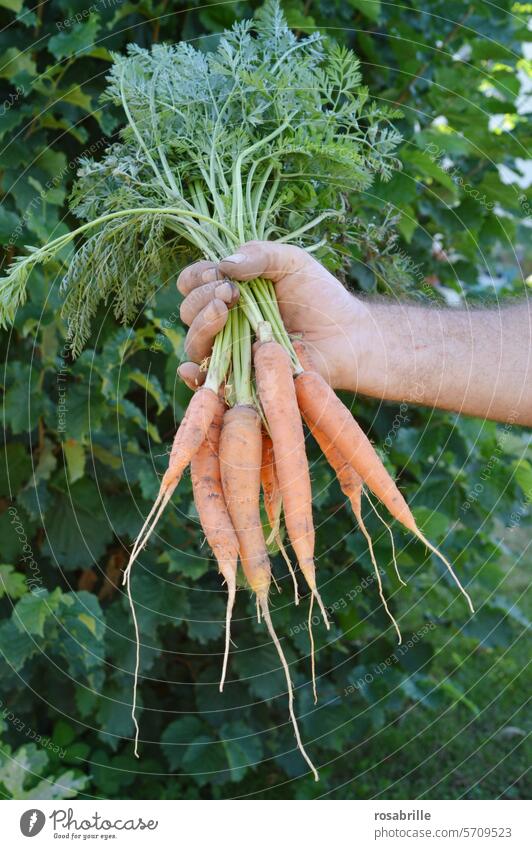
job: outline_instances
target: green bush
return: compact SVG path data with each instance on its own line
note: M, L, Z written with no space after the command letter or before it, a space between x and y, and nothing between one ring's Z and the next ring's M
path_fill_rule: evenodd
M378 602L367 551L330 471L310 441L320 584L334 623L330 633L315 625L320 703L312 703L306 604L293 608L282 559L273 559L283 594L272 598L273 615L291 666L303 736L322 777L318 787L305 772L287 717L283 675L245 587L238 594L229 677L224 694L218 694L225 598L214 563L204 545L185 478L131 582L142 636L140 697L141 761L133 758L131 706L135 646L132 623L120 580L129 547L156 493L157 475L190 395L175 377L184 340L175 288L167 285L128 328L117 325L109 307L100 308L89 345L75 361L66 346L59 285L67 253L32 275L29 299L2 338L5 447L0 472L0 654L0 794L12 798L128 797L139 798L309 797L325 793L358 797L386 792L388 778L400 799L427 791L382 752L403 740L411 759L427 757L423 742L438 715L491 737L500 730L494 718L515 729L525 687L516 652L527 621L519 602L532 488L532 468L526 435L520 429L424 409L356 399L357 416L396 476L420 523L453 562L478 607L474 618L439 562L394 526L399 564L409 587L401 590L391 564L390 538L370 513L367 518L394 613L400 619L406 648L396 648L393 629ZM530 191L502 181L498 165L516 169L530 143L530 126L516 105L522 79L532 74L520 46L532 38L519 3L441 2L427 4L291 0L284 5L291 25L305 34L319 27L356 50L370 93L384 104L401 106L401 170L355 198L361 232L346 271L346 284L357 290L473 304L526 294L526 225L530 223ZM96 3L88 10L75 0L60 0L29 9L19 0L3 0L7 26L0 35L1 236L6 260L70 228L66 200L81 156L99 156L122 120L114 107L99 102L112 51L183 39L211 45L223 28L254 11L254 2L216 5L154 2ZM460 790L441 786L432 794L487 796L507 792L508 773L483 790L475 773ZM494 686L514 693L488 721ZM495 745L482 769L490 772L501 752ZM507 658L508 679L500 680L499 658ZM521 783L509 795L527 795Z

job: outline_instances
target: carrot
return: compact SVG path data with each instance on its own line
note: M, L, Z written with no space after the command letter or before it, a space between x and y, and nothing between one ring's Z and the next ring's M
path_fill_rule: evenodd
M315 432L309 427L324 454L335 471L344 495L349 498L353 512L362 531L366 536L365 531L360 524L359 517L361 518L361 500L363 492L363 480L354 469L344 469L345 459L338 454L337 450L321 431ZM371 507L379 519L386 528L390 537L392 550L392 559L396 575L400 584L406 586L400 574L397 562L394 537L390 526L381 515L366 492L366 496ZM306 345L301 341L295 340L293 344L299 360L305 371L317 371L314 361ZM336 470L341 461L342 474ZM329 447L329 451L325 450L325 441ZM369 554L373 552L371 546Z
M319 428L337 448L347 463L355 469L370 489L382 502L393 516L417 537L434 553L441 559L469 604L470 610L474 612L471 598L461 584L448 560L430 543L417 526L414 518L405 500L383 464L371 443L349 411L319 374L313 371L304 371L295 378L296 392L300 410L306 421L313 427Z
M398 643L401 644L402 638L398 624L389 608L384 594L380 572L375 556L371 536L366 527L362 514L361 500L363 488L363 482L360 476L344 459L336 447L319 428L309 425L311 432L327 460L335 472L343 493L349 499L353 513L360 529L366 540L368 547L377 582L380 597L385 610L393 624L398 637Z
M163 477L157 497L135 541L123 579L125 585L134 562L153 531L164 509L192 458L200 448L206 437L209 427L219 405L218 395L209 388L202 387L193 395L183 419L175 435L170 455L168 467ZM155 513L153 521L149 524Z
M288 689L289 711L299 749L317 780L318 775L302 744L293 705L294 700L292 684L288 665L271 619L268 602L268 594L271 578L271 570L261 525L259 498L262 451L261 422L259 414L252 406L237 405L225 413L220 441L219 455L222 485L228 511L238 538L242 567L252 590L257 594L258 606L278 654L284 671Z
M267 546L274 540L286 563L293 582L295 606L299 605L299 599L297 581L293 568L282 541L280 531L280 523L282 508L282 498L279 486L275 465L272 440L268 433L263 433L262 442L261 481L263 493L263 501L271 530L271 534L266 541Z
M219 453L222 487L226 503L238 540L242 566L248 583L260 600L267 598L271 579L271 568L265 545L260 517L259 501L262 446L260 416L252 406L238 405L225 412L220 440Z
M123 583L126 587L130 607L134 624L136 643L136 653L134 674L133 697L131 715L135 727L134 748L135 757L139 758L138 751L139 727L136 717L136 710L138 679L140 664L140 636L131 589L131 569L140 551L151 535L161 515L177 486L184 471L194 455L198 451L205 439L210 425L219 404L218 395L210 389L203 386L192 398L185 415L175 435L170 455L168 468L163 477L157 497L135 541L123 578Z
M328 618L316 585L314 558L314 545L315 539L312 515L312 495L309 471L305 450L303 429L294 388L291 360L286 351L276 341L266 341L255 345L254 360L257 389L273 442L276 469L283 502L286 528L301 569L312 593L318 602L327 628L330 628Z
M221 398L209 428L206 440L192 459L191 464L191 474L194 500L201 524L208 543L216 558L220 572L225 580L228 592L226 616L226 629L225 648L219 690L223 691L227 667L230 644L230 626L236 591L236 578L239 549L238 542L226 505L222 488L219 458L219 442L225 406Z

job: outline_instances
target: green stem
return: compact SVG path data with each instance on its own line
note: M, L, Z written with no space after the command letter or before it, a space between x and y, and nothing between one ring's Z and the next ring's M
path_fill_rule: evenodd
M331 217L341 217L342 213L333 210L329 210L316 217L306 224L295 230L276 240L278 242L288 242L294 240L304 233L316 226L324 220Z
M209 366L204 386L217 393L225 378L229 366L231 355L231 321L228 320L224 328L216 337L214 343Z
M164 180L141 135L131 113L125 94L124 85L124 72L121 73L120 80L120 92L123 108L129 123L134 133L140 148L144 153L161 186L164 190L166 194L171 196L172 193L171 188Z
M238 314L241 363L242 387L243 396L246 400L241 402L253 405L253 397L251 376L252 362L252 354L251 331L249 322L244 312L239 309Z
M240 153L235 162L233 168L232 183L233 201L231 219L231 224L233 228L238 231L241 242L245 242L243 201L242 182L242 165L244 160L257 150L267 144L286 130L293 115L288 118L270 134L262 138Z
M240 306L247 318L254 332L257 332L258 326L264 319L264 318L249 286L240 284Z
M264 318L270 323L274 337L278 343L282 345L289 354L293 363L294 369L298 372L303 370L286 329L279 309L274 287L271 281L261 278L257 278L253 281L253 285L259 297L258 306L261 311Z
M250 326L245 314L239 306L234 306L231 311L228 323L231 323L232 340L231 338L232 352L233 380L236 404L243 405L253 405L253 398L251 386L251 343Z
M34 253L28 255L27 260L38 262L37 253L43 253L56 252L77 236L108 221L123 217L148 214L156 214L175 218L181 216L205 222L216 227L230 239L233 246L237 241L235 234L224 225L207 216L195 211L173 207L138 207L118 211L100 216L48 243Z

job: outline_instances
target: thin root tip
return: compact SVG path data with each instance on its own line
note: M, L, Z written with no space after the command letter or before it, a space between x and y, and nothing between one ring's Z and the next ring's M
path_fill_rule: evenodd
M222 693L223 693L224 686L223 682L220 682L219 687L219 692Z

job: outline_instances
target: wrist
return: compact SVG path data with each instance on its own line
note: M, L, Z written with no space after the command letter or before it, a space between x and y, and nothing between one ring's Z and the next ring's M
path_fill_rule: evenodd
M353 297L352 308L331 346L330 361L330 381L333 388L342 390L372 394L369 390L372 384L371 370L374 364L375 328L371 312L371 304Z

